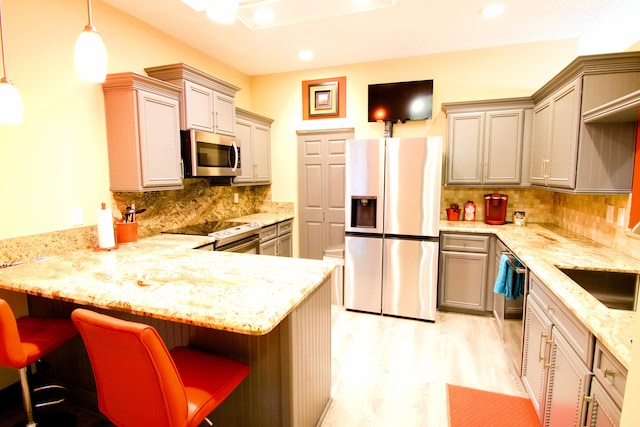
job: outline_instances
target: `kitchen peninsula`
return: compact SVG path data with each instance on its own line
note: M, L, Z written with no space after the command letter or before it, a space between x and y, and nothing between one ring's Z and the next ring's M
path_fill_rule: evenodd
M330 401L331 372L330 335L331 319L329 278L334 266L330 263L321 261L193 250L193 248L209 243L212 238L164 234L141 240L134 245L122 245L114 251L77 251L0 270L0 288L29 295L30 314L65 316L77 306L84 306L127 319L145 322L156 327L168 346L189 345L245 361L251 365L252 373L212 416L212 421L227 425L249 426L268 425L297 426L315 425ZM81 341L77 340L72 344L73 354L52 366L52 374L82 389L95 390L86 360L78 364L79 352L84 359Z

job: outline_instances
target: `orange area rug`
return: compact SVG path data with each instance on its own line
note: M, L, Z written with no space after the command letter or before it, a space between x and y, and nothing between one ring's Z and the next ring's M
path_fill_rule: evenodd
M525 398L447 384L447 396L449 415L449 427L540 427L540 423L536 412L530 400Z

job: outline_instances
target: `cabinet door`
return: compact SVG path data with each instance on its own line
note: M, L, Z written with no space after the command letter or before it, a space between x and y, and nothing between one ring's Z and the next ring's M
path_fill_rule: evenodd
M253 133L253 163L254 179L256 183L271 183L271 164L270 131L270 127L258 124L256 124Z
M260 255L267 255L276 256L277 254L277 239L275 238L266 242L260 243Z
M450 185L459 184L481 184L483 173L482 169L484 158L483 149L484 127L485 113L460 113L458 114L450 114L448 122L448 130L446 180L446 184Z
M214 98L214 92L208 88L189 81L185 81L186 118L186 129L195 129L212 132L214 131L214 118L213 114Z
M240 140L241 152L241 156L242 174L238 176L234 179L234 183L238 184L245 183L253 183L254 179L253 156L254 158L253 147L253 124L247 120L237 119L236 122L236 137Z
M552 339L546 396L546 403L545 426L552 427L582 426L586 413L586 402L584 398L588 393L592 374L555 326L552 329Z
M292 238L292 234L289 233L278 237L278 256L287 257L292 257L293 253Z
M525 328L523 351L522 382L529 395L542 423L544 414L544 409L547 375L547 368L546 366L549 362L549 350L552 326L551 322L539 306L535 299L530 294L527 298L526 309Z
M533 130L532 143L530 155L530 181L532 184L547 185L547 169L548 157L547 150L550 139L551 107L551 100L547 100L535 107L533 114Z
M551 142L548 149L549 163L547 172L549 186L565 188L575 188L577 156L580 118L581 92L581 77L564 87L554 95L552 100L551 137Z
M586 425L593 427L618 427L620 424L621 411L606 392L599 380L594 377L591 384L591 390L590 394L591 398L587 415Z
M485 311L485 302L487 278L488 254L478 253L455 252L443 251L440 259L441 267L438 296L439 306L474 311Z
M524 108L515 110L493 111L486 112L484 138L484 168L483 184L519 184L521 179L521 169L524 119Z
M214 125L214 132L234 136L235 134L235 100L233 97L217 92L213 92L213 103Z
M140 141L140 155L142 182L143 187L147 188L152 187L182 186L180 162L179 111L179 104L178 100L165 97L161 95L138 90L138 106Z

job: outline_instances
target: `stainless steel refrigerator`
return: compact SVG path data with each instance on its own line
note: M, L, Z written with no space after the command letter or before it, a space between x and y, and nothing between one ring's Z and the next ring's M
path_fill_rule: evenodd
M395 138L360 140L348 140L346 154L345 251L344 301L347 309L434 321L436 313L439 242L439 219L442 170L442 137L423 138Z

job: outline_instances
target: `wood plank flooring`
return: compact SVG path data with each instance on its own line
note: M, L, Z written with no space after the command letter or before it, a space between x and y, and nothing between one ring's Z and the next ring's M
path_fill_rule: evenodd
M346 311L340 307L332 306L332 402L321 427L363 427L392 426L415 427L446 427L448 423L446 395L446 383L525 397L528 397L505 351L494 318L453 313L439 312L435 323ZM99 415L76 408L78 427L112 426ZM13 427L21 418L21 405L0 412L0 427Z
M438 312L434 323L352 312L333 306L332 319L332 403L321 427L395 426L416 427L446 427L448 423L446 395L446 383L524 397L528 397L515 370L507 356L494 318L443 312Z

